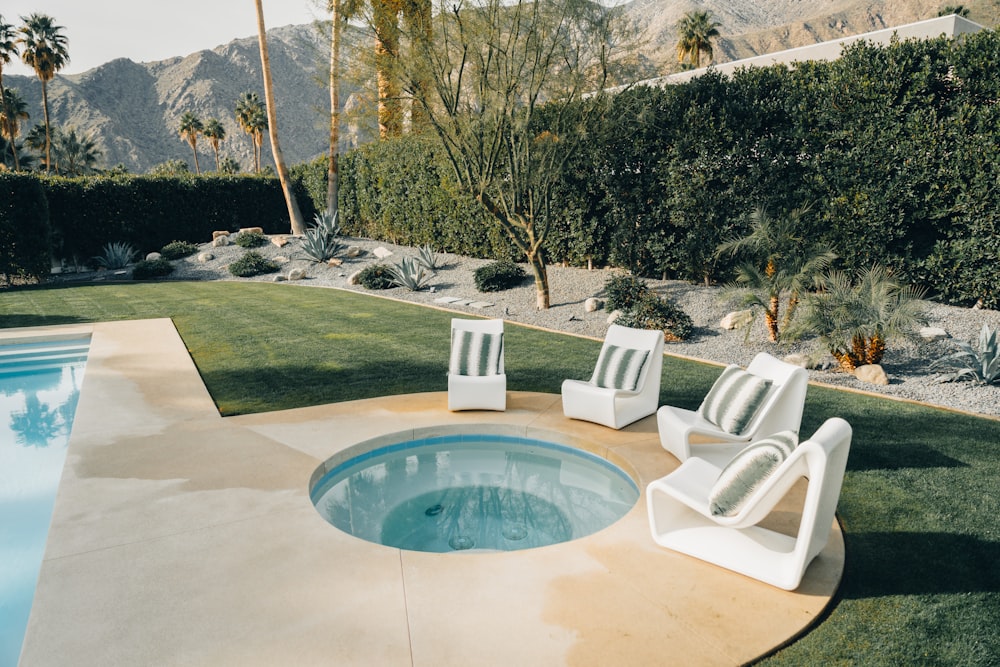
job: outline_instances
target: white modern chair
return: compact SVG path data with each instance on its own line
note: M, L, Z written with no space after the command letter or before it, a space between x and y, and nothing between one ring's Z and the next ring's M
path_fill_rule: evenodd
M787 590L798 589L808 564L827 546L845 471L852 434L851 425L839 418L831 418L824 423L809 440L801 443L751 494L738 512L730 516L713 516L710 507L710 492L722 472L720 468L700 458L691 458L669 475L648 485L646 492L651 533L657 544ZM809 479L798 533L793 537L757 526L802 476Z
M788 430L799 433L808 383L808 374L805 369L782 361L762 351L755 356L746 370L750 374L772 382L764 403L740 433L731 433L705 418L701 412L670 406L661 406L657 412L657 423L661 446L682 462L692 456L697 456L723 465L751 441L770 434ZM692 435L699 441L692 446Z
M635 329L612 324L607 332L595 372L590 381L566 379L561 388L564 416L598 423L617 430L642 418L655 413L658 404L663 360L664 338L662 331Z
M453 411L478 409L504 411L506 407L506 378L504 364L504 344L503 337L504 323L503 319L481 320L456 319L451 320L451 349L448 378L448 409Z

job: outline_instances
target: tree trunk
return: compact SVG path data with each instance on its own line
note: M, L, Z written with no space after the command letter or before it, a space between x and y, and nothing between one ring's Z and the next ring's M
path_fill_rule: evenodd
M547 269L542 249L527 253L527 258L532 271L536 288L536 308L539 310L547 310L550 306L550 302L549 283L547 273Z
M338 160L339 150L339 118L340 112L339 89L340 25L339 0L330 0L329 6L331 13L331 46L329 72L330 104L331 109L330 126L327 193L326 202L327 210L332 214L336 214L338 209L339 185Z
M379 134L381 139L402 136L400 95L400 88L396 78L396 60L398 56L399 46L398 4L392 0L373 0L373 19L376 35L375 56L378 96L378 114Z
M432 5L430 0L410 0L404 6L404 14L410 34L410 39L417 44L421 51L428 49L432 39ZM429 93L434 85L425 71L419 71L417 79L414 84L416 89L410 105L411 132L421 132L429 127L429 117L421 101L429 99Z
M865 362L868 364L880 364L883 359L886 345L884 339L877 334L867 341L865 353Z
M0 106L3 106L3 114L5 119L6 131L10 141L11 152L13 157L15 171L20 171L19 162L15 141L14 123L14 119L10 116L9 111L6 107L6 98L2 81L2 72L0 72ZM0 63L1 68L3 63Z
M778 296L771 296L769 300L769 307L765 312L765 319L769 335L770 342L778 342L779 338L779 325L778 327L780 302Z
M196 147L196 142L192 141L193 142L189 142L192 148L196 170L196 174L200 174L200 167Z
M279 144L276 111L268 52L267 47L265 26L262 5L262 0L255 0L257 19L258 35L267 113L272 154L288 210L291 226L291 233L299 235L304 234L305 228L297 202L291 189L289 176Z
M43 109L46 141L45 143L46 165L46 173L50 173L51 163L51 154L50 150L51 146L50 131L49 109L47 97L47 84L45 79L41 79L43 103Z

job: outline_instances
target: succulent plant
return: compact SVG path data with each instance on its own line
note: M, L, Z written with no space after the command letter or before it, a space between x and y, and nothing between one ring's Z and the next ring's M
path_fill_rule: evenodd
M345 246L341 244L335 235L329 235L319 227L307 230L301 246L302 250L311 261L318 262L324 262L336 256Z
M404 257L396 264L388 267L393 283L411 291L418 291L427 287L430 279L434 274L430 271L416 259L409 257Z
M103 248L102 255L94 257L94 261L100 266L109 269L121 269L126 267L130 263L137 253L137 251L131 244L124 242L109 242Z
M978 338L978 347L974 347L971 342L961 341L954 341L957 351L934 362L931 367L950 366L953 371L945 374L940 378L941 382L962 380L967 378L979 384L1000 384L1000 346L998 346L997 331L984 324Z
M427 269L433 271L437 269L439 259L432 247L428 244L426 244L417 249L418 253L416 259L419 263Z

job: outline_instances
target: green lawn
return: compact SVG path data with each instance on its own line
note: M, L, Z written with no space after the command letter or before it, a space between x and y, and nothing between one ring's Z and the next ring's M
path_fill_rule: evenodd
M848 557L843 587L832 611L815 629L765 662L776 665L996 665L1000 644L1000 422L817 387L810 387L802 431L808 435L829 416L842 416L854 426L854 438L839 510L845 530ZM172 317L221 412L232 415L382 395L446 389L449 313L349 292L262 283L166 283L27 289L0 293L0 328L157 317ZM508 325L506 337L509 389L557 392L564 377L588 377L600 346L597 342ZM695 407L719 371L706 364L667 358L661 403Z

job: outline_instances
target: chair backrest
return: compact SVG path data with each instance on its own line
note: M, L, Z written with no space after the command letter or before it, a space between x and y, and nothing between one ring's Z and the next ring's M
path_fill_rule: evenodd
M504 319L467 319L454 318L451 320L452 342L454 345L454 331L468 331L480 333L495 334L504 334ZM505 344L501 349L499 359L498 368L499 374L505 374L504 364Z
M649 350L650 354L640 373L636 393L641 394L648 393L654 389L658 400L659 390L659 380L662 374L662 369L664 342L664 336L662 331L656 330L638 329L612 324L606 333L602 349L610 345L634 349ZM655 378L655 382L647 384L647 378Z
M789 430L798 433L800 429L808 383L808 372L803 368L780 360L764 351L756 355L746 370L753 375L772 380L772 387L764 404L747 427L744 432L756 436L765 436L782 431Z

